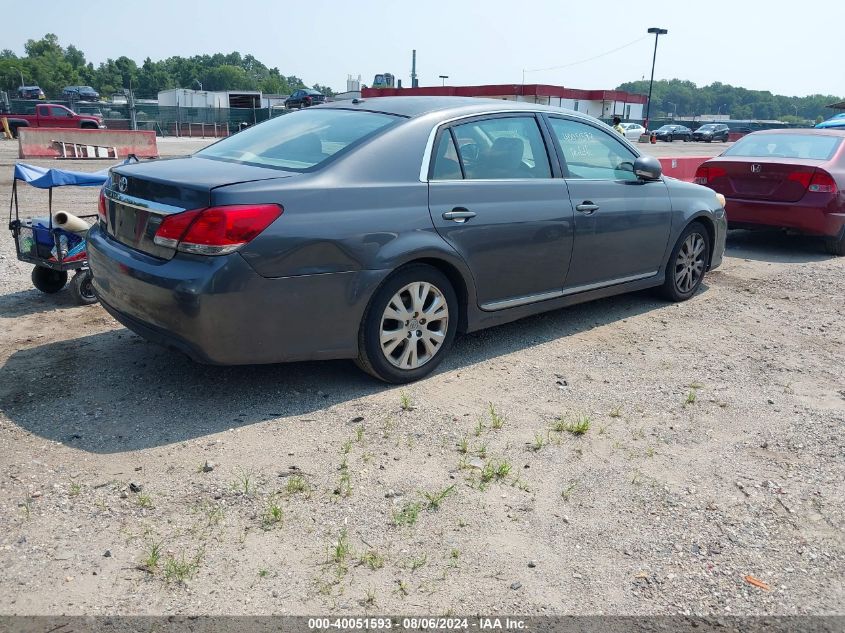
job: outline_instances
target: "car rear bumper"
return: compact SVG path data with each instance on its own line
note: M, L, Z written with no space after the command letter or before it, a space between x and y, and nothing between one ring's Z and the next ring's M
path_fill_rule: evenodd
M277 278L262 278L238 253L217 258L180 254L168 261L155 258L115 242L96 226L88 233L88 254L95 292L108 312L124 325L148 340L180 350L199 362L229 365L271 363L311 359L352 358L356 356L359 327L367 301L388 271L359 271Z
M732 198L728 198L726 206L728 221L731 228L754 227L773 227L786 228L814 235L833 237L841 235L845 226L845 207L841 211L831 212L828 207L814 206L805 206L800 203L758 202Z

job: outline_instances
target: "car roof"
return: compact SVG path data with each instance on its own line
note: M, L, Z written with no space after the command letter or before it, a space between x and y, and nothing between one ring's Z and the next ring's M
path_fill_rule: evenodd
M475 113L482 114L487 112L510 111L545 111L557 113L580 114L571 110L538 104L498 99L490 99L471 97L409 96L390 96L337 101L316 107L327 108L356 109L379 112L413 118L434 112L439 112L445 115L453 114L457 116ZM589 118L580 113L581 118Z
M829 128L791 128L787 129L777 129L759 130L754 132L748 136L766 133L767 134L800 135L807 135L805 134L824 136L834 136L841 137L845 136L845 129Z

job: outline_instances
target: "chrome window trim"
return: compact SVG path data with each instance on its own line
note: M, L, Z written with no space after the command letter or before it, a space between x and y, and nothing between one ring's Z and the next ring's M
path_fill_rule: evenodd
M106 187L104 190L105 197L114 202L137 209L144 210L166 215L184 212L185 208L142 199L115 191Z
M651 272L618 278L602 282L598 282L555 291L547 292L531 295L487 303L480 306L482 310L489 311L496 311L542 301L553 299L620 284L643 280L656 276L660 270L656 270Z
M475 180L470 179L431 180L428 177L435 138L441 128L465 119L471 119L499 115L510 115L517 116L524 115L557 117L580 122L602 130L589 119L575 112L560 112L543 109L508 109L464 114L435 123L426 142L421 165L419 179L420 183L441 182L493 182L558 180L566 178L543 178ZM622 146L631 151L636 158L643 155L638 149L632 145L624 135L619 135L617 141L622 140ZM557 156L548 155L550 161L557 160ZM608 180L599 180L606 183Z

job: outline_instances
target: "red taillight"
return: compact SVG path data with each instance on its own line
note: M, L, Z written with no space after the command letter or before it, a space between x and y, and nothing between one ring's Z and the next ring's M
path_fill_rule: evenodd
M198 210L186 211L165 217L155 234L154 239L155 244L172 248L177 248L181 239L185 234L191 223L204 211L200 209Z
M804 189L807 189L810 183L811 179L811 172L802 171L800 172L792 172L788 174L787 179L791 181L799 183Z
M224 206L188 211L166 217L155 234L154 242L159 245L177 249L184 252L208 255L217 255L230 253L252 240L282 214L284 208L275 204L263 204L261 205L238 205Z
M104 191L104 188L101 188L99 193L98 202L98 214L99 218L102 222L107 223L107 203Z
M710 167L702 165L697 170L693 181L697 184L706 185L708 184L717 178L726 176L726 169L719 167Z
M808 191L822 193L837 193L838 189L835 181L830 174L822 170L817 169L813 175L808 187Z

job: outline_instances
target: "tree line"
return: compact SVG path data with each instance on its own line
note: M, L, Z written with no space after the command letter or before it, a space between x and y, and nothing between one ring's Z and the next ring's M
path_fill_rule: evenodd
M834 111L824 106L843 101L842 97L817 94L803 97L776 95L768 91L751 90L717 82L701 87L690 81L674 79L654 81L650 118L681 116L685 117L718 114L729 114L732 119L749 120L779 120L792 123L819 122L833 115ZM646 80L622 83L617 89L647 95L650 82Z
M297 89L307 87L301 78L293 75L285 75L276 67L270 68L250 54L242 55L238 52L187 57L175 56L157 62L147 57L140 66L125 55L96 65L87 61L82 50L72 44L63 47L55 34L49 33L40 39L27 41L24 47L25 56L19 57L10 49L0 50L0 86L14 98L18 85L37 85L44 91L48 99L59 99L64 87L74 85L90 85L105 98L131 88L137 98L156 98L159 91L175 88L188 88L210 90L258 90L268 94L289 94ZM333 95L331 88L316 83L313 88L329 96Z
M87 61L82 50L72 44L63 47L55 34L48 33L42 39L26 41L25 56L19 57L10 49L0 50L0 88L15 96L18 85L39 85L50 99L59 99L64 86L89 84L104 97L132 88L137 98L156 98L159 91L175 88L201 88L207 90L258 90L270 94L289 94L297 89L307 87L301 78L284 74L276 67L270 68L250 54L232 53L186 57L174 56L157 62L148 57L140 65L125 56L107 60L97 66ZM756 91L717 82L701 87L690 81L674 79L654 81L650 118L728 114L734 119L777 119L789 122L801 123L829 118L833 112L824 106L841 101L841 97L817 94L803 97L775 95L768 91ZM622 83L617 89L648 95L648 80ZM313 88L329 96L333 95L331 88L316 83Z

